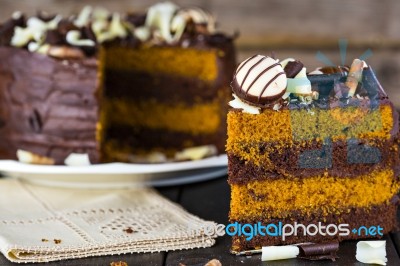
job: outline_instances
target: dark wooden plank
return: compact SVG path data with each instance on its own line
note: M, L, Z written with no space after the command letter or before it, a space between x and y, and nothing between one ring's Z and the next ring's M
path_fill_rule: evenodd
M364 265L355 259L357 241L346 241L341 243L338 254L339 258L336 262L326 261L312 261L301 259L295 259L261 263L261 255L245 256L237 256L230 254L231 237L225 236L217 238L217 243L211 248L188 250L169 252L166 257L166 265L176 265L180 264L202 266L208 261L214 258L220 260L223 265L286 265L293 265L297 266L310 265ZM185 186L182 192L180 203L183 207L193 214L197 215L202 218L215 221L219 223L227 224L228 218L230 196L229 188L225 177L216 180ZM387 249L388 265L400 265L400 260L394 244L390 236L384 236L387 243Z
M175 186L171 187L163 187L157 188L157 191L162 195L168 199L174 202L178 202L180 195L181 190L182 188L180 187Z
M399 256L400 258L400 231L396 231L398 232L391 233L391 237L394 245L396 249ZM400 211L398 208L397 214L397 218L398 224L400 221Z
M108 256L94 257L79 259L75 259L67 260L45 263L32 263L24 264L22 265L31 266L74 266L91 265L108 266L112 262L122 261L127 262L129 266L139 265L143 265L156 266L163 265L165 253L148 253L144 254L129 254ZM7 260L1 253L0 258L0 265L5 266L13 266L18 265Z

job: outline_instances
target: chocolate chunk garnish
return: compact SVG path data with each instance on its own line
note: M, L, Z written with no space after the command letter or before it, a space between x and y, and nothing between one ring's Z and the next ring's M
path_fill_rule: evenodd
M61 35L66 36L67 33L72 30L79 30L79 28L73 24L73 22L66 19L62 19L58 24L58 28L57 28L60 34L63 34Z
M286 74L287 78L293 78L301 71L304 66L303 63L297 60L295 61L289 61L286 65L284 69L284 71Z
M56 15L47 13L46 11L38 11L37 14L37 18L38 18L43 21L45 22L49 22L50 21L56 17Z
M136 27L144 26L146 18L146 14L141 14L131 13L127 15L126 20L132 24Z
M327 66L317 69L320 71L324 74L331 74L340 73L346 75L347 75L349 71L349 67L347 66Z
M49 30L46 32L45 43L52 45L59 45L66 44L65 38L66 37L57 30Z
M336 255L336 251L337 253L339 247L339 243L337 242L331 242L329 243L303 244L298 246L299 248L300 254L299 252L298 258L300 258L312 260L322 260L329 259L333 261L334 261L339 257Z

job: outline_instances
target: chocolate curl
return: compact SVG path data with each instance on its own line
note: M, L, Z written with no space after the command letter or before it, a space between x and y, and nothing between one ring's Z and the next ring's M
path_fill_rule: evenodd
M337 242L332 242L330 243L325 243L307 244L303 244L298 246L300 251L298 258L300 258L312 260L322 260L329 259L333 261L335 261L338 256L336 255L336 251L337 253L339 247L339 243Z
M350 89L348 95L349 97L353 97L357 88L359 82L361 81L362 77L362 73L365 62L359 59L354 59L353 63L352 64L348 75L346 81L345 85Z

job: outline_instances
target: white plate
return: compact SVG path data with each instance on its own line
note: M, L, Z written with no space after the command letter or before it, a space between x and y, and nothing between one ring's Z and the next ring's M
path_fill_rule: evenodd
M86 166L62 166L36 165L26 164L11 160L0 160L0 172L4 175L10 177L19 178L32 183L51 186L82 188L119 188L145 186L164 186L179 185L208 180L225 175L227 172L227 155L221 155L202 159L203 160L156 164L143 164L113 163L101 164Z

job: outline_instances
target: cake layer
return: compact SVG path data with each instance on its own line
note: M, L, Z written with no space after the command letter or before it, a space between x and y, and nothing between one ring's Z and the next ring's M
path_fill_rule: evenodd
M224 57L225 53L221 50L210 48L201 49L191 48L184 48L175 46L169 47L152 47L150 48L145 46L134 49L122 47L115 47L113 46L106 49L106 68L108 69L145 72L150 73L160 73L174 76L191 77L206 81L213 82L218 78L220 71L217 61L218 56Z
M92 162L98 162L99 158L96 136L99 109L97 95L100 76L98 72L97 60L93 58L74 60L57 60L44 55L33 53L16 48L6 47L0 47L0 158L16 158L16 150L22 149L53 158L60 164L71 152L82 153L88 153Z
M255 235L252 239L246 240L247 236L233 236L232 247L232 252L238 252L248 250L261 249L262 246L285 245L296 243L312 242L317 243L333 241L340 241L348 239L373 238L382 238L381 234L385 234L398 228L396 217L397 204L394 202L387 204L383 204L371 206L367 208L359 207L347 208L337 213L324 214L318 211L305 216L296 212L290 212L287 218L282 219L278 218L265 219L261 217L249 220L243 219L229 221L232 223L238 222L240 224L249 224L253 225L259 222L264 226L273 224L278 227L280 222L283 225L289 224L294 227L295 223L303 225L307 228L311 224L309 232L315 235L308 234L304 237L304 229L298 226L297 235L286 235L284 241L281 235L269 236ZM348 231L340 230L334 235L335 229L333 226L329 226L329 235L326 231L326 226L331 224L338 226L341 224L348 224L348 226L341 226L341 229L348 229ZM326 235L318 233L314 234L316 231L314 225L319 226L319 222L325 229L320 231ZM285 232L290 233L291 228L287 228ZM276 233L272 229L270 233ZM371 227L376 228L368 231ZM351 231L356 228L356 231ZM338 234L343 232L343 235Z
M221 104L222 99L218 99L208 102L202 102L188 106L184 101L178 104L172 104L162 103L155 99L136 101L128 99L103 99L103 110L105 113L104 122L108 128L116 126L129 126L133 128L138 127L153 129L157 129L194 134L210 134L218 131L225 125L224 120L224 110Z
M224 151L225 143L224 138L226 133L224 131L220 130L211 134L202 134L192 135L194 134L180 132L145 128L139 127L119 126L115 126L105 131L105 138L107 139L103 144L103 153L107 161L113 160L126 161L129 156L135 154L144 154L157 151L165 154L168 156L173 156L178 151L188 147L214 144L220 154Z
M277 142L271 142L267 143L261 142L253 149L258 150L259 157L264 156L262 165L257 165L252 161L246 161L233 153L228 153L229 184L245 184L256 180L306 178L310 176L325 175L340 178L356 177L373 171L385 168L393 168L400 163L398 144L393 140L382 140L378 139L368 140L360 140L352 139L346 142L342 141L323 144L323 141L296 141L289 145Z
M319 209L325 215L330 213L339 214L343 208L358 207L369 207L373 205L386 204L396 194L400 187L400 183L391 169L386 169L382 170L376 170L372 172L361 176L349 178L338 178L325 175L309 177L304 179L285 179L254 181L243 185L231 184L231 195L230 218L232 220L261 218L266 219L273 217L278 217L285 218L290 216L290 212L295 211L303 215L309 215Z
M132 71L107 69L105 73L106 78L105 83L105 87L112 88L104 92L107 99L119 98L137 100L137 101L153 99L157 99L158 102L172 104L179 103L183 101L188 105L198 102L211 101L215 99L217 89L229 92L228 83L223 76L219 80L211 81L203 81L194 77L186 77L162 74L148 73L143 71L139 72Z
M103 111L101 120L102 132L102 150L106 159L114 158L116 153L121 158L126 158L132 155L158 151L170 156L181 149L193 146L214 145L221 154L224 150L226 131L226 116L228 107L226 103L230 96L228 85L234 65L234 58L232 42L227 39L221 39L221 43L204 44L194 47L183 48L178 46L142 46L135 49L111 46L102 50L105 66L105 86L102 104Z

